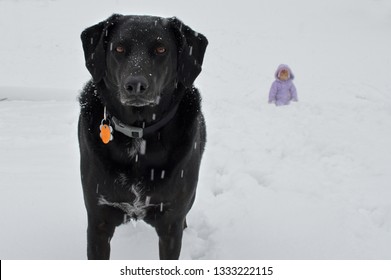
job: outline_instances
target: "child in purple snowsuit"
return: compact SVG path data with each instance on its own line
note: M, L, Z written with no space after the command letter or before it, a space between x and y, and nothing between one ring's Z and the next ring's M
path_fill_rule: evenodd
M292 81L294 79L294 75L288 65L280 64L275 73L275 77L276 79L273 83L270 90L269 95L269 103L274 103L276 106L289 105L290 101L298 101L296 89Z

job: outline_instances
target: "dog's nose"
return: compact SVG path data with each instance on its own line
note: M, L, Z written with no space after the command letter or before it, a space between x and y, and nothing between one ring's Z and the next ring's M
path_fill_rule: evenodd
M124 86L127 92L133 95L136 95L143 94L148 88L149 87L148 82L146 78L142 76L134 76L128 78Z

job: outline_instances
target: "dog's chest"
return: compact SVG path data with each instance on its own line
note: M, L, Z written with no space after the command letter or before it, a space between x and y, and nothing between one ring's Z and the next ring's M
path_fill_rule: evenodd
M155 213L162 214L166 211L169 204L166 199L163 198L159 190L161 186L159 183L165 182L165 171L163 170L159 172L159 173L152 168L147 173L146 177L134 178L134 174L118 173L113 183L100 189L97 188L98 205L112 207L122 211L124 214L124 222L126 222L130 219L137 220L143 220L148 214ZM155 182L159 184L154 184Z
M150 213L156 214L163 214L167 209L169 198L165 195L167 188L172 182L173 167L168 162L167 150L165 149L160 141L147 141L143 139L133 139L126 142L113 142L110 158L120 160L115 165L106 157L103 165L101 183L105 182L101 187L97 187L96 194L98 198L98 205L113 207L124 212L124 221L130 219L138 220L143 219ZM104 169L106 165L111 165L110 169Z
M129 218L137 220L138 219L144 219L150 206L150 196L143 195L142 186L134 184L129 187L126 186L127 189L122 190L118 191L122 194L122 197L106 196L103 194L99 195L98 205L103 206L107 206L115 208L122 211L125 216L125 220ZM120 180L125 180L121 175ZM128 192L125 195L124 191Z

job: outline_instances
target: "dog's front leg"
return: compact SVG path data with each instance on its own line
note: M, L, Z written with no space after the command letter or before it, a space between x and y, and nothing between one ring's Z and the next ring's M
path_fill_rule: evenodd
M87 240L87 255L89 260L108 260L110 257L110 242L115 230L115 225L111 223L105 222L106 221L90 218L88 220Z
M173 221L160 223L156 226L156 230L159 237L159 256L161 260L175 260L179 259L181 248L182 242L182 238L184 226L184 218L177 221Z

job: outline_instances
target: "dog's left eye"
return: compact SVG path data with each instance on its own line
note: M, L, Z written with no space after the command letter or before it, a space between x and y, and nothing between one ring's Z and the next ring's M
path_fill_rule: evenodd
M120 45L115 48L115 49L117 53L124 53L125 52L125 48L122 46Z
M158 48L157 46L155 50L156 54L162 54L166 53L167 50L166 49L164 46L159 46Z

